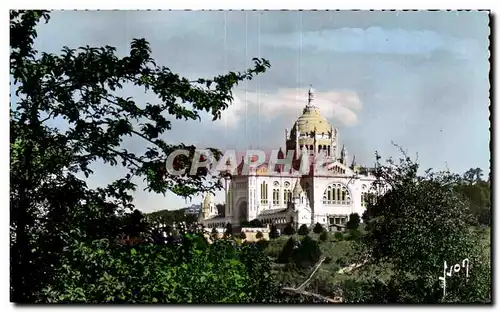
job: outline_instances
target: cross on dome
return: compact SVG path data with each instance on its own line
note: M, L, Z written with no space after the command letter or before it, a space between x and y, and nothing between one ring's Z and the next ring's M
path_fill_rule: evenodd
M311 84L308 92L308 102L307 106L310 107L314 105L311 104L313 99L314 99L313 88L312 90L312 86Z

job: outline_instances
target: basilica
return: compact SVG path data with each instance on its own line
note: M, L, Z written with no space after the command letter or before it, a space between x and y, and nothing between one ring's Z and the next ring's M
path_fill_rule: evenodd
M285 129L285 152L280 148L277 158L282 159L291 152L293 156L292 164L288 169L282 164L274 165L267 161L252 170L244 171L244 159L238 164L237 169L226 182L225 193L225 210L222 216L216 208L213 195L208 193L204 197L198 220L208 228L223 228L230 222L233 228L240 228L243 222L257 219L266 225L274 224L279 228L283 228L290 222L297 228L302 225L312 226L317 223L328 229L340 225L345 225L351 213L357 213L361 216L366 208L365 196L375 179L372 173L373 169L357 165L354 159L350 160L347 150L344 146L339 146L339 130L333 127L314 104L312 90L309 90L308 100L300 116L291 129ZM309 170L298 170L305 160ZM318 155L323 156L318 163Z

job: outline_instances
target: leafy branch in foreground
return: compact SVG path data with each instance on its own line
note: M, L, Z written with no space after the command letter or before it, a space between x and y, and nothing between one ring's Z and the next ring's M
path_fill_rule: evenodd
M233 100L232 89L240 83L266 71L271 66L265 59L254 59L254 67L241 72L232 72L211 78L202 78L191 81L156 63L152 57L149 43L144 39L133 39L127 56L119 57L114 47L82 47L75 49L64 46L60 54L38 52L32 47L37 36L36 27L41 20L49 21L49 11L10 11L10 75L16 91L10 108L11 192L11 226L12 300L16 302L33 302L41 288L55 278L54 270L61 264L59 257L64 250L77 243L88 243L94 240L111 239L120 232L119 217L133 207L130 192L135 190L134 178L145 179L148 190L164 194L169 191L182 196L190 196L203 191L212 191L222 186L218 179L210 179L208 171L198 170L195 175L189 176L196 146L167 142L162 136L172 128L173 119L189 121L201 120L202 112L208 112L215 121ZM113 166L123 166L127 172L124 177L105 187L90 189L77 175L93 175L90 165L98 161ZM189 150L189 157L177 157L176 167L188 169L184 175L173 175L166 170L165 161L168 155L176 149ZM145 146L141 152L122 148L124 139L131 137L138 140L136 146ZM138 90L145 92L151 102L142 103L129 96ZM218 150L212 149L218 158Z

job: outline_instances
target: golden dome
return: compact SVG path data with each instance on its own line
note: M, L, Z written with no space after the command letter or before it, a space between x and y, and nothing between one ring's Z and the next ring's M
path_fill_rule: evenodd
M303 113L297 120L291 130L291 137L295 139L297 128L301 135L310 133L314 131L318 134L324 133L325 135L331 131L331 125L326 118L321 115L318 108L312 106L308 106L304 108Z

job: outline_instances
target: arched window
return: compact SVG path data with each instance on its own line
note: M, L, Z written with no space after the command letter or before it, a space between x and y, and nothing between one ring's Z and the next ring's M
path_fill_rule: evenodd
M279 204L279 189L273 189L273 204L274 206L278 206Z
M323 205L351 205L351 196L349 191L347 187L340 183L335 183L328 185L323 195Z
M264 182L266 181L262 182L260 192L261 190L261 204L266 205L268 202L268 186L266 182Z
M287 203L291 201L292 195L292 191L290 190L284 190L284 202Z
M364 193L361 193L361 205L362 207L366 207L366 193L362 192Z

